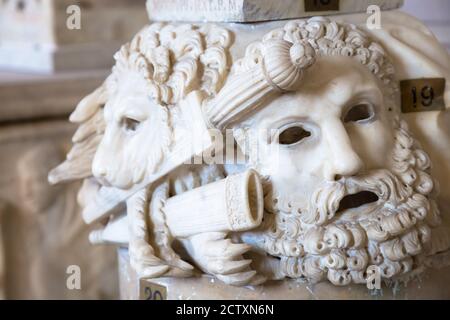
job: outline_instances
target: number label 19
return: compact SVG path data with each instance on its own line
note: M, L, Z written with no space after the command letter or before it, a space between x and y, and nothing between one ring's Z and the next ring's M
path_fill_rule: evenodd
M339 11L339 0L304 0L305 10L305 12L330 11Z
M415 79L403 80L400 82L401 96L401 108L403 113L418 112L429 111L444 110L445 106L443 98L445 89L445 78L422 78L420 79Z
M145 279L141 279L140 282L140 300L166 300L167 298L167 291L166 287L162 286L163 285L156 284Z

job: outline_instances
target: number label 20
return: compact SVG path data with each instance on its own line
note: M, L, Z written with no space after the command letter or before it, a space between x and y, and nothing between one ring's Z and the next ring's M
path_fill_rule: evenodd
M166 300L167 298L167 290L165 287L158 284L153 283L148 280L142 279L140 282L140 299L143 300Z

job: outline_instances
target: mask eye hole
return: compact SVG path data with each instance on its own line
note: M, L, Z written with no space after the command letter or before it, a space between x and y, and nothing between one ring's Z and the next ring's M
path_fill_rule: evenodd
M135 132L138 128L141 122L135 119L127 117L124 117L122 120L122 125L125 130L131 132Z
M282 145L291 145L299 142L306 138L311 136L311 132L308 131L301 126L297 125L296 126L292 126L281 131L278 137L278 143Z
M364 104L359 104L352 107L346 114L344 118L344 122L346 123L351 122L355 122L366 121L372 119L374 115L374 111L372 105L362 103Z

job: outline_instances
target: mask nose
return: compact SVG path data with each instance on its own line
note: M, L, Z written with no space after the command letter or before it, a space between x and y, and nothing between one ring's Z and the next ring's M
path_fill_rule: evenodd
M338 180L342 177L356 175L362 170L364 166L363 162L353 148L349 137L341 120L339 119L329 119L323 127L324 137L328 144L330 160L325 167L325 178L330 181L334 181Z

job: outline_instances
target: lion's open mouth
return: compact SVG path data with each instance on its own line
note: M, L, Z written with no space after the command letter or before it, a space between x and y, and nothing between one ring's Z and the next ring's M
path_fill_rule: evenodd
M357 208L370 203L376 202L380 199L378 197L375 193L368 191L362 191L355 194L348 195L342 198L339 205L337 212L338 213L351 209Z

